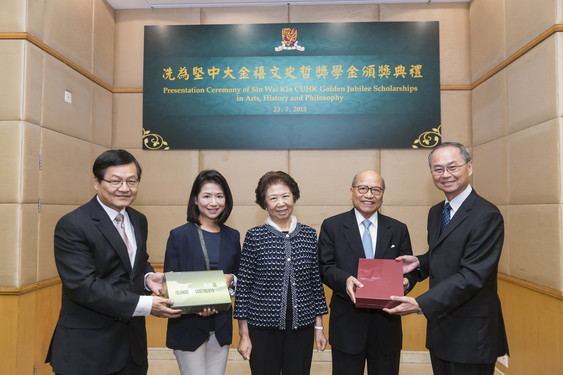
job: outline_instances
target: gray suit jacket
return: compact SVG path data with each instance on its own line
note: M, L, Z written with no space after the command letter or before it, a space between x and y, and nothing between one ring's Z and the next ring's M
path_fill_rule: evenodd
M130 353L137 364L147 363L147 343L144 317L132 317L140 295L147 293L144 287L144 275L153 270L148 260L146 245L148 227L146 217L132 208L126 209L134 229L137 246L135 265L131 266L126 246L116 228L95 197L91 201L62 217L56 225L54 243L56 264L62 283L62 301L60 315L51 342L46 362L51 362L54 372L62 374L96 374L116 372L123 367Z

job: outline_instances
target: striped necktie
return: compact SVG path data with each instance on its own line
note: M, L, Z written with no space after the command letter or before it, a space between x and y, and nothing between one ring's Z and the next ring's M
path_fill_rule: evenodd
M447 202L444 206L441 223L440 234L441 234L450 221L450 214L451 206L449 202Z

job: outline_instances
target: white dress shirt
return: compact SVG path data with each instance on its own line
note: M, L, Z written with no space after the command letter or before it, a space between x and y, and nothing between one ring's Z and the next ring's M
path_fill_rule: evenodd
M115 219L119 213L122 213L124 217L124 222L125 232L130 243L134 250L131 262L133 266L136 255L137 246L135 237L134 233L134 229L131 223L127 213L125 209L124 209L119 212L109 207L100 201L99 196L96 196L97 200L108 215L113 224L117 226ZM152 308L152 296L139 295L140 297L134 312L132 316L148 316ZM146 288L146 278L150 273L145 274L145 290Z
M375 254L377 239L378 215L377 210L368 220L373 224L369 226L370 235L372 239L373 253L375 258ZM357 223L360 234L360 238L362 238L365 231L365 227L362 223L365 219L355 207L354 209Z
M449 202L451 207L450 212L450 220L451 220L462 204L469 195L471 193L472 189L471 185L468 185L466 189L457 196L455 197L450 201L448 201L446 197L445 203Z

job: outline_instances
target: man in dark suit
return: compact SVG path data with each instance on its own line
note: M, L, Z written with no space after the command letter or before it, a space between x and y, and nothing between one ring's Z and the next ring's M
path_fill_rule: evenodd
M414 312L423 313L427 319L427 336L426 345L430 352L434 374L477 375L490 375L494 373L496 358L509 352L497 286L498 263L503 245L504 231L503 218L496 206L479 196L469 184L472 173L472 161L467 149L460 143L442 143L429 154L429 166L435 186L445 194L446 200L432 207L428 216L428 252L417 257L409 256L398 257L404 262L404 272L414 271L420 281L430 276L429 291L416 298L406 297L391 297L403 303L386 311L392 314L406 315Z
M109 150L99 155L93 166L94 184L97 195L88 203L62 217L56 225L54 247L56 264L62 283L62 299L61 310L46 360L57 374L146 374L148 368L145 316L149 314L161 317L177 317L181 311L165 307L173 301L148 294L152 291L159 295L163 292L163 273L155 273L148 260L146 245L148 227L146 217L128 206L135 200L142 170L133 155L123 150Z
M387 314L381 310L371 309L360 309L355 307L355 288L364 286L356 279L360 258L376 258L393 259L399 256L412 254L410 238L406 225L396 220L378 213L382 203L385 186L384 180L375 170L365 170L354 177L350 192L354 208L347 212L328 218L323 222L319 238L319 258L322 281L334 291L330 303L329 340L332 347L332 360L333 374L363 375L366 361L369 375L387 375L398 374L402 341L401 317ZM404 281L406 287L414 285L415 279Z

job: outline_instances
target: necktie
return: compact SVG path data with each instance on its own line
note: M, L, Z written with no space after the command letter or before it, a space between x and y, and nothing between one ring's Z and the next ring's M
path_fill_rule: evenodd
M364 233L362 238L362 242L364 249L365 257L369 259L373 259L374 255L373 254L373 247L371 235L369 229L371 223L372 222L366 219L362 221L362 225L363 224L365 228Z
M442 215L442 219L440 233L441 234L450 221L450 212L451 206L448 201L448 203L445 204Z
M134 251L132 246L127 237L124 224L124 217L122 213L120 213L116 216L115 220L117 224L117 228L122 238L126 245L129 256L129 257L131 264L133 263Z

